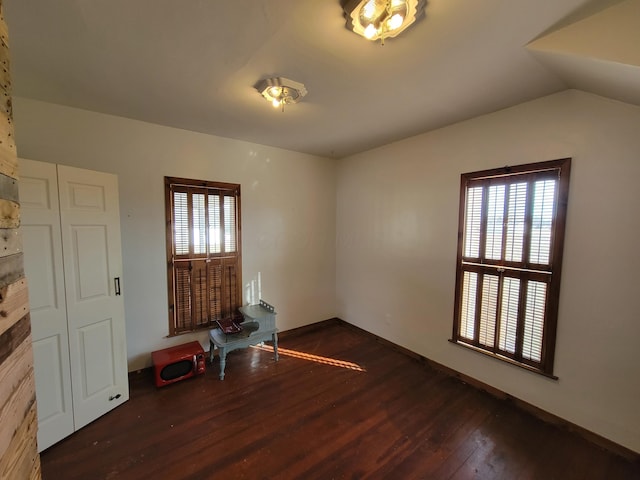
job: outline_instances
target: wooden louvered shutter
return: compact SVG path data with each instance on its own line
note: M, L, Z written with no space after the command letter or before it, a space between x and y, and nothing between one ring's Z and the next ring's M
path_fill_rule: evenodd
M542 373L552 375L563 240L569 177L570 159L554 161L462 175L461 182L460 221L453 341Z
M240 185L197 181L165 177L167 220L167 251L168 267L170 335L212 327L216 320L232 318L237 320L242 300L241 296L240 211Z

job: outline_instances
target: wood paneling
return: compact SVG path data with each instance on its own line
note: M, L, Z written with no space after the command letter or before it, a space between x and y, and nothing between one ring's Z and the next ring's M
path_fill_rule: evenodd
M17 157L12 116L10 63L9 58L9 44L7 26L2 13L2 0L0 0L0 426L0 479L37 479L41 477L39 456L37 452L37 421L32 347L31 342L27 287L24 276L21 240L19 230L20 211L17 186Z
M8 373L7 378L8 382L3 384L3 406L0 412L0 446L0 451L6 451L11 443L31 408L35 403L35 385L33 375L33 366L28 349L16 349L16 353L8 357L2 365L3 370L16 371L20 373ZM25 339L30 344L30 336ZM21 442L25 440L16 439ZM21 357L17 356L22 353Z
M200 376L158 389L154 387L149 370L131 377L131 401L55 445L41 454L44 480L104 478L132 479L163 478L175 480L230 479L488 479L640 479L640 464L615 455L567 431L544 422L515 407L511 402L500 400L403 353L364 332L336 321L281 335L279 362L274 361L271 347L237 350L228 355L225 382L219 381L217 360Z
M25 316L28 312L28 301L27 284L25 279L22 278L16 282L5 287L0 288L0 334L13 327L21 318L28 328L29 326L29 319ZM0 347L1 352L4 347Z
M37 420L36 406L34 402L14 435L15 441L11 443L5 453L0 459L0 479L17 480L37 479L41 478L40 461L37 451L36 436Z

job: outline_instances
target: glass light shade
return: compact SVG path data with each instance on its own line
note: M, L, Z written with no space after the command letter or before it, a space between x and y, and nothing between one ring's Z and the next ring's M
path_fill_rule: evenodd
M402 15L396 13L388 20L387 25L389 29L390 30L394 30L402 26L404 19Z
M377 30L373 24L368 24L364 31L364 36L368 39L372 39L378 33Z
M276 108L282 107L284 111L284 105L296 103L300 101L307 93L305 86L301 83L282 77L274 77L261 80L254 86L262 96Z
M414 23L424 12L426 0L344 0L343 5L347 22L347 28L360 35L371 40L379 40L384 41L385 38L392 38L398 35Z

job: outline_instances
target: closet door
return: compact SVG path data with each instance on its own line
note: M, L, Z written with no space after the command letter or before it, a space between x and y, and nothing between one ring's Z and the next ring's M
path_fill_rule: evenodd
M115 175L21 159L19 163L21 177L19 183L25 273L29 286L38 422L38 447L41 451L126 401L129 397L128 386L123 298L120 293L122 268L117 180Z
M38 450L42 451L74 431L67 322L61 238L56 165L20 159L20 174L19 189L21 208L21 231L23 238L24 268L29 286L29 299L31 315L38 422Z
M122 268L117 177L114 175L58 165L58 176L62 240L65 277L71 372L75 425L76 430L126 401L129 396L127 371L123 298L121 294Z

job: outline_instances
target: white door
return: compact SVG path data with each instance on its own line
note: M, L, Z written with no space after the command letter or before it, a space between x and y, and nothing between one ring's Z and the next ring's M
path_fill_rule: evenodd
M21 226L24 254L24 268L29 286L29 298L31 319L38 420L38 450L42 451L74 431L66 309L56 165L20 159L20 174L19 189L21 208Z
M117 180L116 175L20 159L21 178L20 183L25 270L30 286L30 305L32 313L36 388L39 422L39 450L44 449L126 401L129 397L127 371L124 314L121 278L122 269ZM35 215L46 194L52 197L47 203L60 209L56 220L53 210L46 223ZM64 427L49 419L63 416L67 419ZM51 233L50 247L44 232L48 229ZM69 432L69 417L72 425Z

